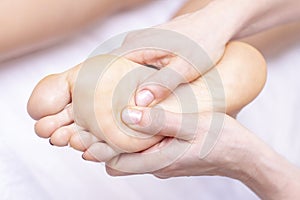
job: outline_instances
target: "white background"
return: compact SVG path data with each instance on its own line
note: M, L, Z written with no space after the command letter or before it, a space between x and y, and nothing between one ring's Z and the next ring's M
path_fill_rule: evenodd
M166 21L180 5L182 1L166 0L160 0L134 10L123 12L109 18L93 27L88 28L65 41L52 47L9 61L0 64L0 199L18 200L55 199L74 199L78 200L89 199L150 199L203 199L207 200L220 199L257 199L253 193L237 181L221 177L195 177L160 180L150 176L144 176L113 178L106 175L103 165L83 161L79 152L76 152L70 148L59 148L50 146L47 140L38 138L34 133L33 129L34 121L27 115L26 108L27 101L33 88L40 79L49 74L63 71L83 61L100 43L114 35L129 30L148 27ZM296 33L292 34L280 31L274 35L262 36L253 44L262 50L268 61L269 77L265 88L261 95L239 115L240 121L293 163L300 165L300 125L298 116L300 95L300 37L300 26L296 27L289 27Z

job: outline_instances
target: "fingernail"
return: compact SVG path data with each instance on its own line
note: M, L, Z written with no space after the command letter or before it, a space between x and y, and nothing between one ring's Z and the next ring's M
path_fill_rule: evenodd
M51 139L49 139L49 141L50 145L54 146L54 145L51 141Z
M123 109L122 115L122 119L124 123L131 125L138 124L141 120L142 116L142 112L138 110L130 109L125 109L124 111Z
M140 106L144 107L149 105L154 99L154 97L152 93L148 90L143 90L139 92L136 97L136 105L138 106Z

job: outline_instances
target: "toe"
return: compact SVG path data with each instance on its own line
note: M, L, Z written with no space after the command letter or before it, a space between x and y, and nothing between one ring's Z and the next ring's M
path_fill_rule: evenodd
M72 106L70 105L63 110L57 114L48 116L45 117L40 119L35 125L35 132L36 132L38 136L45 138L49 138L56 130L64 126L71 124L73 121L73 113Z
M74 124L70 124L72 125L64 126L58 129L51 135L50 140L50 144L61 147L63 146L67 146L69 143L70 139L75 133L76 132Z
M102 142L98 142L93 144L84 152L83 156L82 154L83 159L96 162L106 162L110 160L114 157L120 154L121 153L117 151L110 147L107 143Z
M27 105L27 109L29 114L33 119L37 120L49 115L53 115L59 112L65 108L71 101L70 87L67 79L67 75L64 73L58 74L50 75L46 77L40 81L33 91Z
M91 145L95 143L100 142L100 140L96 137L90 133L86 131L76 131L76 132L70 139L70 146L75 149L83 152L87 150Z
M77 75L82 65L77 65L79 66L74 67L69 70L59 74L50 75L41 80L34 89L31 95L27 104L27 110L29 114L33 119L38 120L46 116L53 115L63 110L72 100L72 90L74 86L74 82L76 81Z

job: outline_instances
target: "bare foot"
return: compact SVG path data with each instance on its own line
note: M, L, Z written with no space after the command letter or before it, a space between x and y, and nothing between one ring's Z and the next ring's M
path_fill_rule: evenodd
M129 83L120 85L126 88L131 88L138 85L140 81L152 74L155 70L132 62L121 58L117 59L106 69L97 86L96 90L90 88L86 88L80 98L75 96L75 100L73 93L75 86L78 82L77 76L82 66L95 66L98 68L105 67L100 64L113 57L109 55L101 55L88 60L83 64L79 65L65 72L48 76L39 82L32 94L28 103L28 112L33 119L37 120L35 127L36 133L41 137L46 138L50 138L51 143L58 146L64 146L69 144L76 149L81 151L85 151L83 157L88 160L101 161L106 161L122 152L136 152L144 150L152 146L162 139L160 136L154 136L147 139L130 135L125 133L124 129L120 128L120 123L116 117L120 116L121 110L126 106L116 100L115 95L120 97L123 90L118 91L119 83L130 73L136 75L131 77ZM225 54L220 62L216 66L222 81L222 88L225 93L225 99L219 99L213 103L215 111L226 111L227 114L235 115L241 108L249 103L256 97L263 87L266 79L266 65L264 60L260 53L252 47L246 44L238 42L231 42L226 49ZM211 71L201 78L189 84L181 85L174 94L158 105L172 112L181 112L182 107L178 101L177 97L181 95L185 95L188 90L192 89L195 98L197 102L197 108L191 112L211 111L213 107L210 91L206 84L206 78L210 76L213 72ZM94 94L95 108L94 112L96 123L92 120L84 117L87 104L86 97L90 93ZM134 102L129 98L126 103L134 106ZM126 95L135 91L125 91ZM76 114L74 117L74 109ZM144 73L137 73L139 71Z

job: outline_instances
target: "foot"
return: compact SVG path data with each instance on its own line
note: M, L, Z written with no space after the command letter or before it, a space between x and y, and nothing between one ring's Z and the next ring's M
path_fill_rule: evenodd
M101 77L96 89L86 88L77 90L74 86L82 86L78 81L81 76L82 69L95 65L97 69L104 66L99 64L112 57L108 55L105 56L97 56L65 72L48 76L39 82L32 94L28 103L28 112L33 119L37 120L35 127L35 131L40 137L49 138L52 144L58 146L64 146L69 144L76 149L84 152L83 157L88 160L99 161L106 161L123 152L136 152L144 150L159 142L162 138L158 136L154 136L146 139L141 136L128 134L126 127L120 120L121 113L122 109L128 105L135 106L131 97L134 93L134 88L138 85L140 81L151 75L155 70L131 62L122 58L118 59L105 69L104 73ZM250 46L239 42L233 42L227 46L225 54L216 67L217 68L223 84L221 89L225 91L225 99L220 99L214 106L215 111L225 111L229 114L234 115L244 106L254 99L261 90L264 84L266 72L264 59L259 52ZM190 112L212 111L212 97L205 81L205 77L209 77L210 72L192 83L183 85L177 89L175 94L181 96L185 96L187 91L192 90L192 93L197 102L196 108ZM157 105L173 112L181 112L181 107L180 103L175 95L171 95L168 99ZM95 105L93 113L95 117L95 121L85 118L86 114L86 106L90 107L85 101L90 94L93 94ZM124 79L126 84L120 84ZM130 91L124 91L127 87ZM124 102L123 96L127 96Z

